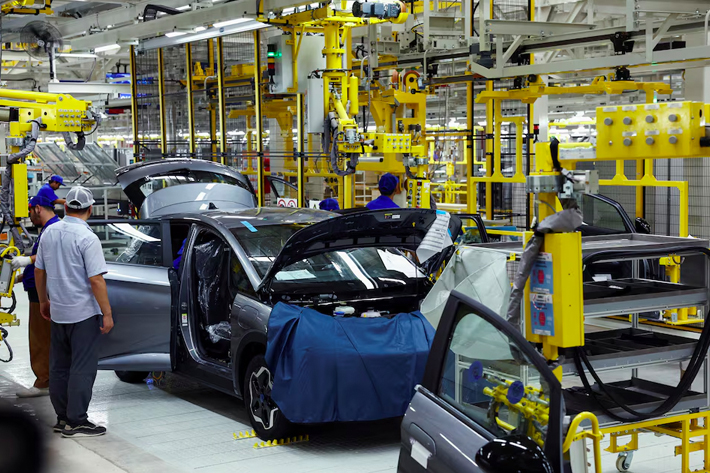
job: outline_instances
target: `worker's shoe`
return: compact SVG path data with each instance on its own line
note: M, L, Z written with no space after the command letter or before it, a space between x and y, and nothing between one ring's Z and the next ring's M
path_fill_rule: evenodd
M49 388L38 388L33 386L33 387L23 389L17 392L16 395L19 398L29 398L47 396L49 395Z
M105 427L96 425L90 422L86 421L87 422L75 427L71 427L68 423L62 433L62 437L67 438L71 438L94 437L103 435L107 432Z
M62 420L58 420L56 424L53 426L53 430L55 433L59 433L63 432L67 424L66 421Z

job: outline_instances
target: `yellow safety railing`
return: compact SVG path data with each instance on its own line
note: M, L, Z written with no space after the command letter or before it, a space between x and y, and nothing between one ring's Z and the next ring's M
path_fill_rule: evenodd
M601 439L604 437L599 428L599 423L597 418L593 413L584 411L580 413L572 420L562 447L563 453L568 452L573 442L588 438L592 440L593 446L595 469L595 473L601 473ZM588 420L592 425L592 430L582 430L577 432L581 423Z

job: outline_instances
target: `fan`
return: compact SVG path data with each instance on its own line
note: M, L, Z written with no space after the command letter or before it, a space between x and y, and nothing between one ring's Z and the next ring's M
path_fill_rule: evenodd
M23 27L20 33L20 41L24 46L25 51L31 56L37 59L42 59L49 58L50 72L50 81L55 82L55 55L58 49L62 49L63 43L61 33L50 23L43 21L32 21Z

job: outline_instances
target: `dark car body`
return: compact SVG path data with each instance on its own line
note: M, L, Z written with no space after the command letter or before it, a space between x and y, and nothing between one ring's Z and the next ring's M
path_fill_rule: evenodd
M139 381L152 371L175 371L228 394L244 398L249 366L264 370L258 364L266 351L268 321L273 305L280 301L314 308L331 316L334 307L345 302L359 311L365 311L375 302L379 310L395 312L415 311L432 285L426 274L399 250L415 252L439 214L432 210L408 209L369 211L344 216L319 210L280 208L236 208L196 211L188 201L189 212L157 215L153 219L88 221L102 241L109 269L105 276L115 323L114 329L103 339L100 355L100 368L114 370L126 381ZM372 266L381 251L406 270L387 268L385 263ZM268 430L250 415L254 427L263 438L275 437ZM453 216L448 229L458 235L461 222ZM346 254L347 259L336 276L332 269ZM336 281L320 282L321 275L336 277ZM396 280L399 284L376 284L378 280ZM365 284L357 278L366 278L376 283ZM185 249L181 258L176 254L182 245ZM304 279L306 269L314 272ZM345 263L355 265L351 270Z

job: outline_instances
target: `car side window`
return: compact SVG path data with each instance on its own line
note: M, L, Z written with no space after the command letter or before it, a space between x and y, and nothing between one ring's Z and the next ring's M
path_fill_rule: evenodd
M583 215L583 220L586 225L612 230L617 232L624 233L628 231L623 218L618 209L610 203L588 195L584 194L578 203Z
M232 250L231 254L230 273L230 292L233 299L239 293L256 299L256 294L252 285L240 261Z
M454 328L449 344L437 394L444 400L477 424L497 437L503 437L512 433L525 434L543 447L546 437L550 396L550 389L528 358L506 334L477 314L468 305L460 304Z
M94 233L98 236L101 243L106 261L111 262L152 266L163 266L162 243L162 231L160 223L146 223L134 224L127 221L117 221L113 223L107 223L97 224L89 223Z

